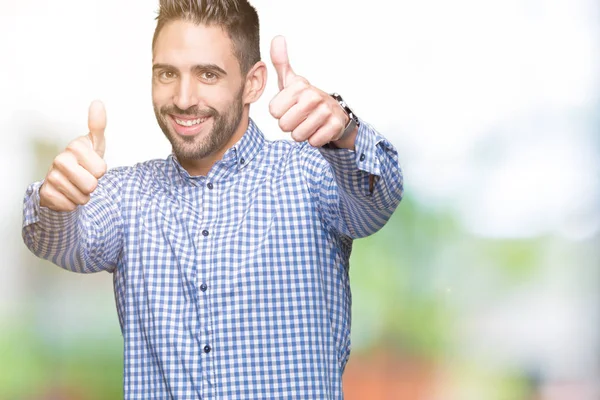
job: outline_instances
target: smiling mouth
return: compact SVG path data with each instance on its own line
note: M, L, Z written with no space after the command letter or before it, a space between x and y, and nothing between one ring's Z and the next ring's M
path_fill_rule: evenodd
M210 116L199 118L187 118L184 116L177 116L170 113L169 118L171 121L172 127L177 134L184 137L192 137L202 132L202 131L204 129L205 123L212 117Z
M173 118L173 119L177 125L184 127L192 127L200 124L206 121L209 118L200 118L192 120L184 120L174 117Z

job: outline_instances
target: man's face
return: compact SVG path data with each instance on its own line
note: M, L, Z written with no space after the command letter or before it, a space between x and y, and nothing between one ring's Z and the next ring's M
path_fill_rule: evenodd
M232 42L220 27L199 25L183 21L173 21L166 24L159 33L153 51L153 68L152 91L154 111L159 125L172 145L174 152L180 160L198 160L213 154L228 145L240 123L244 106L242 97L244 89L244 83L237 58L233 54Z

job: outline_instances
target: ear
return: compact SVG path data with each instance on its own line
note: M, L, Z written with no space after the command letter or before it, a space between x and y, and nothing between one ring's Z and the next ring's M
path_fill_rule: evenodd
M256 102L261 96L266 86L267 78L267 68L265 62L259 61L254 65L246 75L246 79L244 93L244 104L250 104Z

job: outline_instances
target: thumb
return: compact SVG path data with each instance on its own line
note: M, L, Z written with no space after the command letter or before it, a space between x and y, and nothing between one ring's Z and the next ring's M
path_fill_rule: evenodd
M277 73L279 89L283 90L291 79L296 76L289 63L286 40L283 36L277 36L272 40L271 47L271 59Z
M88 119L89 137L92 143L94 150L103 158L105 147L105 140L104 133L106 126L106 113L105 108L102 102L98 100L94 100L90 105L88 113Z

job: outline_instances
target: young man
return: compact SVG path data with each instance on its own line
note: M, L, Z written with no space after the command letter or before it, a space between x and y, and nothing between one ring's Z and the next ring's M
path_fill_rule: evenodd
M291 70L283 37L274 38L270 54L278 76L280 91L270 104L270 112L295 141L268 142L249 116L250 104L258 99L266 86L267 69L259 54L259 25L256 11L244 0L161 0L153 47L153 101L157 122L172 145L173 153L165 160L156 160L108 171L103 160L106 117L102 103L94 102L89 111L89 134L75 140L56 158L44 181L30 185L25 196L23 239L32 252L69 270L87 273L101 271L113 272L117 309L125 342L124 391L125 399L342 399L342 374L350 352L350 290L348 272L352 239L374 233L386 223L402 197L402 178L395 149L367 123L358 119L338 96L322 92Z

